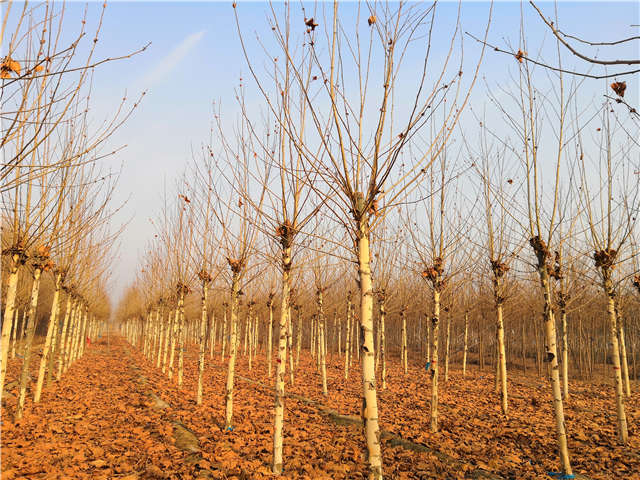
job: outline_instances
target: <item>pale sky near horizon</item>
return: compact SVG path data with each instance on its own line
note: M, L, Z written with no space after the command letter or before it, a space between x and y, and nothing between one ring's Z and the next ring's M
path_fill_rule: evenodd
M123 290L133 280L140 255L153 232L149 219L159 213L164 188L171 189L175 177L181 174L191 155L209 136L213 101L233 106L234 88L247 69L240 48L231 3L223 2L118 2L107 4L97 58L126 54L152 41L147 51L130 59L104 65L96 69L93 98L93 111L97 118L107 117L117 106L125 91L130 99L144 90L148 92L131 119L111 140L110 146L128 144L127 148L109 160L117 169L122 162L122 173L115 202L128 202L114 220L114 227L123 222L130 221L121 238L119 257L114 266L111 284L114 307ZM637 34L638 30L630 25L640 23L638 2L559 2L558 8L562 29L595 41L609 41ZM488 41L503 47L509 41L517 46L521 6L519 2L496 2ZM514 59L488 50L481 72L489 85L497 85L517 69ZM266 21L267 3L238 2L238 10L243 26L262 35L270 35L270 29ZM489 4L480 2L462 2L462 28L482 37ZM525 24L529 45L534 46L550 41L549 33L530 6L524 3ZM587 90L588 101L603 93L606 83L594 79ZM66 19L80 18L85 3L68 3ZM638 99L637 75L628 79L630 103ZM485 103L481 81L474 92L473 105L480 109ZM455 15L457 4L445 2L438 7L447 15ZM102 4L90 3L88 16L95 21ZM540 6L548 16L553 15L554 3L540 2ZM344 6L345 15L352 15L355 3ZM638 53L628 49L618 51L638 58ZM473 40L465 38L465 47L472 51ZM259 59L262 52L254 48L249 53ZM252 81L246 81L247 90L255 89ZM573 62L571 66L579 65L584 71L584 64Z

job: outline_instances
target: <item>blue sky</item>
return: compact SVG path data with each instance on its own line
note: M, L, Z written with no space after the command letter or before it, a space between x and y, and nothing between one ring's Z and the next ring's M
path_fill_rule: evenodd
M247 69L240 48L231 4L223 2L135 2L111 2L107 7L97 57L123 55L151 42L148 50L132 59L103 65L96 71L92 110L97 119L108 116L116 107L124 92L131 98L146 89L148 93L132 118L111 140L111 146L127 144L127 148L109 161L123 168L116 201L128 203L113 223L130 222L121 239L120 255L113 272L113 293L116 298L133 278L140 254L153 232L149 219L159 213L164 186L171 190L175 177L180 174L191 157L191 151L208 140L213 100L233 109L233 93L241 75L247 76ZM640 23L638 2L559 2L558 9L562 28L568 32L586 36L595 41L605 41L637 34L638 29L629 26ZM509 41L517 45L521 4L517 2L496 2L489 38L491 42L503 46ZM488 50L482 68L482 74L491 86L509 81L509 71L514 75L518 68L512 58ZM265 17L268 6L264 3L240 2L238 6L244 31L250 36L253 30L266 39L271 33ZM481 2L464 2L462 6L462 28L482 37L489 4ZM525 3L525 27L530 47L550 43L549 33L529 5ZM583 94L587 102L602 94L604 82L593 80L587 85ZM70 2L67 6L66 20L79 19L86 4ZM486 101L483 83L478 83L473 98L473 107L481 110ZM454 18L458 4L445 2L439 8L444 18ZM637 76L628 80L630 102L638 102ZM101 5L92 2L89 6L89 24L95 21ZM465 56L472 56L478 49L472 40L465 38ZM638 57L637 48L616 49L616 55ZM344 4L342 15L353 16L356 3ZM554 3L539 3L547 15L552 15ZM262 52L250 45L250 54L260 60ZM246 81L248 91L253 89L252 81ZM581 64L570 59L568 66Z

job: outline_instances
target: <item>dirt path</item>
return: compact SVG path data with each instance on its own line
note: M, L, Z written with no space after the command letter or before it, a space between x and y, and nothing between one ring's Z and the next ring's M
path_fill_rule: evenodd
M171 466L182 461L186 454L174 445L172 425L165 420L165 412L152 408L147 396L140 391L125 343L117 339L108 346L102 343L89 347L84 357L75 363L60 382L44 392L41 403L34 405L29 401L27 411L23 419L14 423L11 419L13 405L10 400L3 409L2 424L2 480L9 480L18 478L41 479L99 479L116 478L127 480L142 478L163 478L172 472Z

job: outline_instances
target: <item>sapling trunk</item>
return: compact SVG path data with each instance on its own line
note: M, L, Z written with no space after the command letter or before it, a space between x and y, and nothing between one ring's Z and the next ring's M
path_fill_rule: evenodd
M315 359L316 340L315 335L316 337L316 328L315 315L311 317L310 322L310 347L309 345L310 353L312 358Z
M430 430L434 433L438 431L438 372L439 368L438 361L439 327L440 313L440 292L438 288L433 288L433 307L431 323L432 323L432 340L430 368L432 379L432 388L430 416Z
M179 317L179 309L177 306L174 311L172 330L170 337L170 347L169 356L168 373L168 377L170 380L173 379L174 371L174 363L176 343L178 339Z
M23 415L26 392L29 375L29 370L33 339L35 334L37 319L36 314L42 269L39 265L36 265L33 274L33 280L31 294L28 317L28 322L26 340L24 348L24 356L21 373L19 387L19 395L15 418L20 420Z
M245 318L243 336L244 340L243 347L243 356L247 356L247 350L248 334L249 330L248 325L250 316L248 312Z
M12 322L5 320L14 318L15 303L18 281L19 268L24 262L24 255L19 252L11 254L11 263L9 268L9 272L5 300L5 308L3 317L4 321L2 327L0 351L0 398L1 398L4 386L6 373L9 349L9 345Z
M227 341L231 334L228 332L227 319L227 303L223 304L224 312L223 318L222 335L221 360L224 360L227 345Z
M18 326L19 310L14 308L13 321L12 320L13 326L11 330L10 338L11 352L11 358L15 358L16 354L16 350L17 332Z
M466 375L466 369L468 349L468 316L469 316L467 311L465 311L464 318L464 323L463 346L463 351L462 370L462 374L464 378Z
M230 353L229 357L227 379L226 384L225 407L225 431L233 431L233 400L234 386L235 366L238 347L237 321L238 313L238 299L240 266L234 268L232 273L231 296L230 335L229 347Z
M302 340L302 316L300 313L300 309L298 305L295 309L296 311L298 322L297 340L296 353L296 367L299 365L301 348Z
M24 342L26 333L26 329L27 319L28 309L23 309L20 327L20 332L19 336L21 344L21 350L23 356L24 354Z
M323 395L328 395L327 386L326 357L326 347L324 339L325 333L323 306L323 298L322 291L318 289L317 296L318 315L319 339L319 355L321 363L321 371L322 391Z
M619 441L622 445L626 445L628 440L628 429L624 403L623 381L622 376L620 358L620 352L617 333L617 318L615 306L615 293L610 276L610 271L603 271L603 275L604 279L603 284L604 290L607 297L607 310L609 322L609 338L611 349L613 365L613 371L615 383L617 413L618 421L617 428Z
M338 360L341 356L342 352L342 337L341 339L342 333L342 323L338 321L337 330L337 336L338 334L337 343L337 352Z
M247 332L245 336L245 340L248 335L248 352L249 356L248 361L248 367L250 372L252 370L253 348L253 323L252 308L253 302L251 302L248 308L247 317L245 325Z
M508 415L508 403L507 380L506 358L505 347L504 325L503 320L503 306L501 301L498 301L496 305L497 327L498 359L497 365L498 364L500 384L501 410L504 415Z
M345 380L348 379L350 359L350 342L351 334L350 336L351 322L351 299L349 295L347 306L346 328L345 343Z
M568 348L568 334L567 317L566 308L561 304L561 318L562 352L562 381L564 398L569 399L568 374L568 365L569 361Z
M39 368L38 377L34 397L34 403L38 403L40 399L42 388L44 383L45 373L48 358L53 339L55 336L57 315L59 308L59 300L62 278L62 273L56 273L55 278L55 288L54 292L45 342Z
M71 316L72 310L72 295L68 292L66 301L65 312L65 316L63 321L59 344L58 353L57 369L56 378L59 382L60 378L61 378L66 348L67 338L67 332L69 328L69 321Z
M166 331L167 331L165 322L164 321L164 312L162 307L158 309L159 319L159 335L157 348L156 353L156 368L160 368L162 363L162 356L163 348L165 341Z
M89 316L88 311L88 304L84 304L84 312L83 316L82 323L78 339L77 350L75 358L76 360L82 356L83 356L86 343L86 332L87 324Z
M403 367L404 372L405 376L408 372L408 365L407 342L407 334L406 315L406 311L407 307L405 305L401 312L401 320L402 330L401 335L402 339L401 352L401 359Z
M165 330L165 335L163 347L162 358L162 372L163 374L167 373L167 358L169 353L170 337L172 337L173 327L175 317L169 308L167 312L167 324Z
M521 326L521 344L523 368L523 373L527 374L526 373L526 357L525 336L525 323L523 319Z
M316 353L316 370L319 372L321 368L321 351L322 347L320 335L320 320L317 314L314 317L314 330L315 334L314 339L314 346Z
M451 314L447 313L446 331L445 352L445 364L444 379L445 383L448 382L449 360L450 348ZM445 312L448 312L448 306L445 310Z
M379 321L380 341L380 350L378 358L380 359L381 365L381 373L382 389L386 390L387 386L386 381L386 345L385 326L386 310L385 301L384 293L380 303L379 311L380 315Z
M68 340L68 344L65 353L65 361L64 366L63 373L66 373L73 361L73 356L75 351L75 347L77 340L77 336L79 329L81 313L81 303L79 300L75 302L74 307L70 321L71 321L70 325L71 327L70 334Z
M217 326L215 318L215 314L213 311L209 322L209 339L210 359L211 361L213 358L215 346L217 330Z
M59 344L60 340L59 336L60 314L61 305L62 303L59 297L57 304L57 309L55 317L55 324L53 329L51 342L50 349L47 361L46 372L46 382L45 386L47 387L51 384L53 379L54 363L54 359L59 349Z
M78 352L79 351L78 346L80 342L80 338L81 334L83 321L84 317L84 307L83 303L79 303L77 307L78 311L76 315L76 319L75 322L76 326L74 330L73 341L71 345L69 360L67 367L67 369L74 363L77 358Z
M199 352L198 375L198 379L196 401L197 406L202 404L203 378L205 355L205 343L206 339L207 317L208 284L209 280L207 278L203 278L202 282L201 315L199 338Z
M286 366L287 354L287 337L290 296L291 249L287 242L282 250L282 293L278 335L278 345L276 365L274 419L273 451L272 472L277 475L281 474L283 470L283 434Z
M293 387L294 383L294 361L292 352L293 352L292 340L293 334L292 328L291 309L290 304L288 304L287 321L287 337L288 351L290 352L289 356L290 378L290 383Z
M617 331L619 344L620 348L621 358L621 363L623 380L625 391L626 396L629 397L631 396L631 391L629 377L629 372L625 338L624 322L622 317L618 315L617 318L617 325L618 329Z
M432 336L431 329L431 323L432 323L430 318L428 318L428 314L425 314L426 318L427 333L427 361L429 361L430 363L431 357L431 334Z
M267 305L269 312L269 319L267 337L267 359L268 375L270 379L272 376L272 362L273 332L273 295L270 295Z
M178 371L177 382L178 386L182 386L183 380L184 356L186 345L185 338L186 336L184 310L184 294L182 291L179 296L178 305L178 334L177 332L178 339Z
M565 425L564 411L558 362L555 320L552 307L552 300L550 280L547 263L549 254L546 246L540 237L533 237L530 241L538 260L537 268L544 300L544 309L543 314L546 356L545 360L550 364L550 380L555 414L558 451L564 475L572 475L572 469L570 463L566 430Z
M364 213L359 222L359 228L357 234L358 266L360 290L360 323L362 331L361 354L363 393L362 416L367 447L367 461L369 469L369 480L382 480L382 458L381 454L376 385L373 328L373 292L370 265L370 252L368 214Z
M377 373L379 371L380 361L380 344L381 340L380 327L380 320L378 316L377 328L375 331L376 344L375 349L376 354L375 355L375 367Z

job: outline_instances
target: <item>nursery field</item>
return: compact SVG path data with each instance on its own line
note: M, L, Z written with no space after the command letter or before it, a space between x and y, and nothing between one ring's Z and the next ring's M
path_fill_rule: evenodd
M0 480L307 479L640 480L640 69L639 2L308 1L296 2L1 2L2 27L0 75Z
M267 374L264 353L258 353L249 372L247 356L238 359L232 432L224 430L226 368L217 349L205 370L203 404L196 406L194 396L197 367L197 346L191 345L185 354L185 378L180 389L125 340L118 336L88 346L83 357L70 367L68 375L45 391L39 404L28 406L21 421L11 419L15 403L13 381L18 375L19 359L9 364L2 420L2 479L244 479L272 478L270 471L273 429L273 388ZM396 358L389 359L387 390L378 390L383 458L390 479L542 479L557 466L553 416L548 385L543 377L510 375L510 417L502 416L492 373L470 366L465 379L457 368L452 369L447 383L441 384L439 433L429 433L430 380L422 365L410 365L406 376ZM350 379L345 382L343 361L330 354L327 360L329 395L323 397L315 361L303 350L285 401L284 478L366 478L365 447L359 422L361 389L358 363L354 360ZM640 413L640 398L637 387L626 405L630 428L628 445L622 448L616 441L613 387L607 384L570 383L571 395L565 402L566 421L575 473L594 479L640 479L640 442L636 431Z

